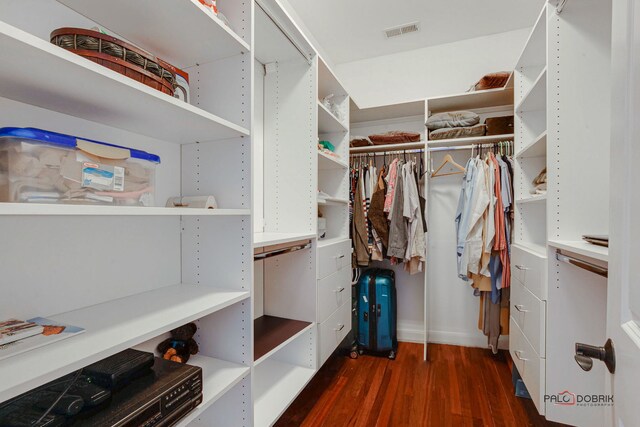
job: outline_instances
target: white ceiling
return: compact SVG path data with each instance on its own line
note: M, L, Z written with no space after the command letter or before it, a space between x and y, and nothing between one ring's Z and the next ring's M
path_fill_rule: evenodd
M436 45L533 26L545 0L325 0L288 0L295 11L329 57L336 64ZM386 39L383 33L384 29L416 21L420 22L420 31L391 39ZM491 45L483 47L490 50Z

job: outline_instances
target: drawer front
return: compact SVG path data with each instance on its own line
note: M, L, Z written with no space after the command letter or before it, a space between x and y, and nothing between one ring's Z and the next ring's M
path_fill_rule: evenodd
M511 315L533 348L540 357L545 357L546 311L546 302L539 299L521 283L516 280L511 284Z
M545 359L539 357L518 326L513 318L511 318L510 325L510 352L514 362L536 407L541 415L545 414L544 398L545 386Z
M322 279L329 276L345 267L350 266L351 260L351 248L350 239L330 245L319 247L318 250L318 279Z
M326 320L333 313L345 303L351 300L351 267L346 267L333 274L325 278L318 281L318 322L320 323Z
M351 304L349 301L344 304L336 311L324 322L320 324L319 330L320 366L322 366L328 358L351 330Z
M536 296L542 300L546 300L546 272L547 262L546 258L513 244L511 252L512 254L512 276L523 284Z

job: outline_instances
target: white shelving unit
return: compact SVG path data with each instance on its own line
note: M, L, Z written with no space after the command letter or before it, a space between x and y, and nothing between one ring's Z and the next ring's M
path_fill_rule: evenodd
M29 318L41 316L84 328L84 333L0 361L0 402L132 346L152 351L171 329L195 321L200 352L189 361L203 368L203 403L180 424L215 423L236 427L253 425L251 311L252 256L251 161L252 37L253 3L241 0L218 5L229 21L229 28L194 1L67 1L43 0L36 15L22 2L4 3L0 26L0 49L13 60L0 63L0 127L34 127L145 150L161 156L161 163L156 167L155 206L145 207L0 203L0 226L5 231L0 247L5 257L0 269L2 294L11 296L0 300L1 317ZM153 53L190 73L191 103L183 102L56 46L49 42L49 33L60 27L92 28L97 25ZM164 208L168 197L215 195L220 209Z
M593 264L607 266L608 249L581 241L582 234L608 234L610 107L611 1L586 0L556 13L556 2L548 1L541 12L516 67L515 76L516 179L515 185L516 215L512 256L513 283L510 303L527 311L511 310L511 320L514 331L510 346L512 357L537 408L548 420L572 425L595 426L605 425L605 408L596 406L582 407L545 403L544 395L567 389L576 394L592 395L605 393L605 368L599 365L586 375L574 362L575 342L605 342L607 279L576 266L557 261L555 255L557 251ZM543 196L532 196L532 181L543 168L547 169L548 192ZM597 174L589 170L587 164L599 164ZM564 327L567 319L572 319L571 328Z
M351 292L342 292L345 296L332 292L337 289L351 289L351 258L349 234L349 176L350 102L349 95L339 80L322 58L318 55L317 60L318 81L317 92L317 109L318 119L317 140L328 140L334 146L337 158L318 151L317 180L317 189L330 197L317 198L317 210L326 222L326 232L317 240L316 250L317 254L316 287L316 322L318 326L318 369L326 361L351 330ZM322 100L329 95L339 112L340 120L322 104ZM333 126L327 126L326 118L327 114L332 118ZM327 298L328 294L334 298Z

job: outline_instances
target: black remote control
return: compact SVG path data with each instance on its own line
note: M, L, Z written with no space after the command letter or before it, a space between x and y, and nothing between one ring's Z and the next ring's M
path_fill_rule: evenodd
M91 407L99 405L109 399L111 395L110 391L92 383L90 378L82 374L68 390L66 394L80 396L84 402L85 407ZM72 379L72 377L66 382L58 382L54 385L46 389L48 390L60 393L66 389Z

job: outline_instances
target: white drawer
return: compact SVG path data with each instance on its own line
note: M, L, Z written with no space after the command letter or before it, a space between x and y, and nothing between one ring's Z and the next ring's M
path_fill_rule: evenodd
M351 262L351 245L350 240L345 240L337 243L325 246L320 246L318 249L318 269L317 278L320 279L327 277L345 267L350 266Z
M542 300L547 300L546 284L547 258L515 244L511 249L512 266L511 267L512 277L524 284L535 296Z
M511 356L539 413L543 416L545 413L544 395L545 391L545 359L539 357L524 335L512 316L510 320L510 328L509 345Z
M320 355L319 366L322 366L328 358L351 330L351 304L348 300L324 322L319 325L319 341Z
M333 274L325 278L318 281L318 322L323 322L333 313L346 302L351 301L351 268L346 267Z
M516 279L511 286L511 315L518 325L534 349L540 357L546 357L545 351L546 315L546 302L539 299L521 283Z

